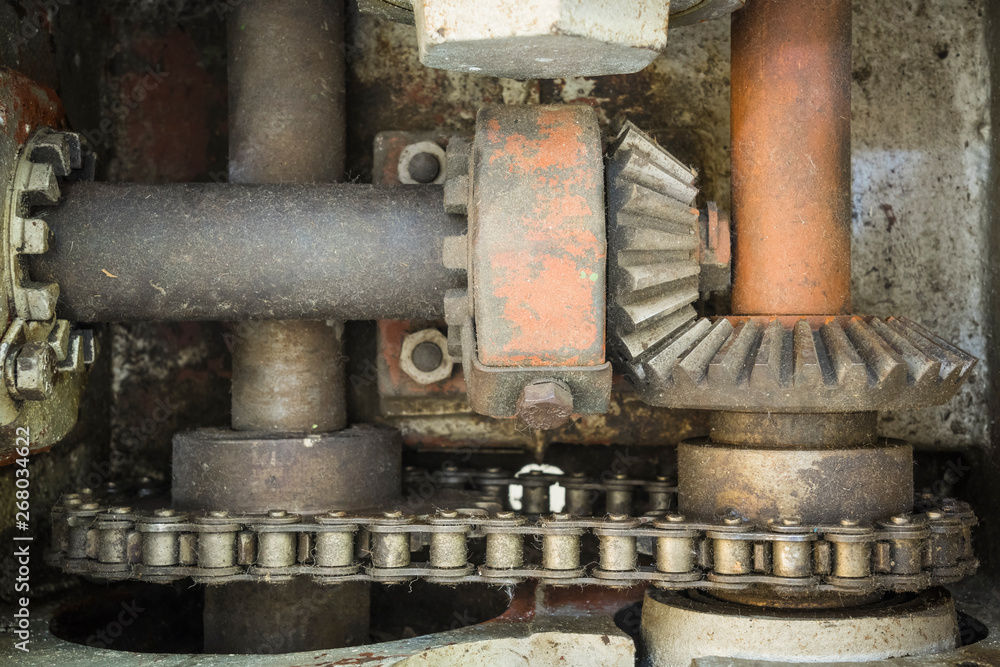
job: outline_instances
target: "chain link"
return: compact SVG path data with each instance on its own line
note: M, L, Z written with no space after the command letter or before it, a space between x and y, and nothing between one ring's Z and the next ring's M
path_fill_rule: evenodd
M957 581L978 567L971 545L971 528L978 522L967 504L953 499L924 504L924 511L868 526L847 518L833 525L805 525L793 517L778 517L764 525L753 525L736 516L713 522L692 521L669 510L676 489L662 478L652 481L615 477L600 483L577 476L531 474L514 478L496 469L477 472L448 470L434 477L435 488L462 488L470 484L494 502L477 505L497 508L513 483L523 485L523 513L466 508L411 515L403 512L296 514L277 509L261 515L235 515L223 510L185 513L170 509L135 511L116 502L100 501L90 490L67 496L53 511L53 545L50 562L69 572L111 580L135 579L165 583L189 577L200 584L239 581L277 582L304 575L326 584L359 581L396 583L416 579L449 584L480 582L502 585L535 579L550 583L625 586L648 583L659 587L740 590L759 583L782 589L865 593L876 590L916 591ZM567 512L547 515L549 487L556 481L566 488ZM629 515L637 491L645 492L645 514ZM604 494L605 517L586 517L599 494ZM412 490L431 474L410 470L406 481ZM427 546L425 561L410 560ZM594 552L596 563L581 560Z

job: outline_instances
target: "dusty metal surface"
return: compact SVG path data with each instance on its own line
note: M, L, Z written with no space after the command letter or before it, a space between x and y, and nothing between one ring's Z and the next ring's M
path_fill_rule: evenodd
M471 277L478 358L486 366L586 366L604 364L605 274L606 244L600 132L593 111L581 106L493 106L482 109L478 115L472 169L475 206L469 216Z
M174 441L173 492L175 502L183 508L218 506L233 507L235 511L262 511L284 507L289 511L313 511L370 507L399 496L400 490L401 461L398 435L393 429L355 426L332 434L282 437L277 434L228 432L224 430L207 430L178 434Z
M877 438L877 412L849 412L826 414L763 412L738 412L712 411L710 437L713 442L736 444L747 447L760 445L798 447L866 446L875 445Z
M57 236L50 253L32 258L31 269L40 280L55 277L67 283L62 292L62 309L78 321L309 319L427 316L442 314L445 290L465 284L464 273L444 268L442 261L443 238L463 232L465 220L443 212L440 185L389 189L357 184L274 185L194 184L151 185L95 183L66 186L66 200L48 219Z
M818 662L870 662L890 658L939 652L955 648L959 641L952 596L943 589L934 589L915 597L901 596L865 607L806 613L797 610L785 613L775 610L758 612L750 607L719 602L705 596L691 596L649 589L644 601L642 613L642 630L645 652L640 664L648 666L689 664L694 658L712 657L767 661Z
M908 512L913 508L912 447L900 441L884 441L873 447L798 449L726 446L695 440L681 443L678 453L678 500L680 513L707 520L730 514L757 521L778 517L799 517L806 522L828 522L848 518L869 522Z
M704 318L684 325L662 345L627 365L641 398L654 405L745 411L820 412L853 412L933 406L948 402L972 373L978 360L909 319L855 316L798 318L792 317L742 317Z
M502 0L418 0L413 6L420 60L429 67L520 79L623 74L637 71L648 65L666 46L670 0L541 0L530 5L515 8Z
M850 198L851 2L802 3L779 0L756 0L734 15L732 37L732 126L733 218L735 226L733 312L737 314L836 315L851 312Z
M313 433L322 433L339 430L347 424L344 386L344 361L341 349L342 326L335 322L319 321L298 321L293 326L280 321L243 322L234 329L232 381L232 425L235 430Z

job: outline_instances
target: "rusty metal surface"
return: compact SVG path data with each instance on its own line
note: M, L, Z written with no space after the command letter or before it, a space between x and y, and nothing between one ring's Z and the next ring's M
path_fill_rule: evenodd
M732 35L732 144L733 221L735 226L733 308L735 314L840 315L851 311L850 97L851 93L851 0L818 3L789 0L756 0L734 15Z
M475 207L470 212L472 283L478 358L486 366L587 366L604 364L605 274L606 245L600 132L593 111L583 106L487 106L479 112L472 166Z
M900 441L880 441L876 447L793 449L761 446L719 445L703 440L682 442L678 450L678 511L687 516L708 520L735 514L753 521L766 521L775 517L798 517L804 522L836 522L845 517L870 522L910 511L913 506L912 447Z

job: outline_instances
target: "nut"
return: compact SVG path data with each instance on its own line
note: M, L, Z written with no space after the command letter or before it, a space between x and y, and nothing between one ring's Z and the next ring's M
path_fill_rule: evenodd
M566 423L569 419L573 411L573 396L569 388L560 381L539 381L525 386L517 405L517 416L532 429L546 430L556 428Z
M17 397L23 400L38 401L44 400L51 395L53 388L54 372L56 359L51 347L47 342L32 342L24 345L17 354L14 360L14 384Z
M407 335L403 340L400 356L400 367L407 375L417 383L426 385L443 381L451 377L453 369L453 362L448 352L448 344L447 339L438 329L425 329Z

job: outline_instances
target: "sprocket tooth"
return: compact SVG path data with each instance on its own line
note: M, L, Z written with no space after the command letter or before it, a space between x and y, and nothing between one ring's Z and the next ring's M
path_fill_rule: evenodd
M27 320L34 321L48 321L55 317L56 308L59 292L59 286L55 283L49 283L31 282L16 290L15 298L18 303L18 313Z
M669 384L673 379L673 374L678 358L705 335L711 327L710 321L704 318L699 320L687 329L678 334L662 349L656 353L647 361L643 365L650 382L655 382L661 385Z
M38 138L32 147L31 153L28 157L29 161L35 164L47 164L51 166L57 176L68 176L74 167L73 156L67 136L63 133L49 132ZM80 148L77 144L77 153Z
M685 354L678 364L679 376L684 379L690 384L696 386L702 384L708 376L709 365L721 347L726 343L733 331L733 325L725 318L715 321L708 332L695 347Z
M939 383L941 374L941 362L923 352L914 345L904 332L898 331L899 323L890 318L885 322L874 316L869 323L882 339L886 341L904 361L907 367L908 380L914 386L920 388L928 388Z
M838 320L834 320L823 325L820 330L822 342L832 365L837 384L848 391L862 391L866 389L868 384L868 374L866 364L860 357Z
M846 331L849 339L853 342L860 356L866 363L874 376L877 384L881 389L886 390L906 384L906 367L902 359L869 325L862 317L854 316L850 320Z
M784 339L785 331L780 322L775 319L770 322L766 328L757 354L751 369L750 384L754 389L771 390L780 389L786 382L786 378L791 374L785 372L784 349Z
M806 320L801 319L793 326L793 384L797 387L812 387L819 388L824 385L824 378L816 347L815 338L811 327Z
M29 175L23 193L25 204L29 207L37 205L54 204L58 203L60 194L55 171L51 165L44 163L31 163Z
M50 235L48 225L42 219L12 217L10 234L14 252L23 255L33 255L42 254L48 251Z

